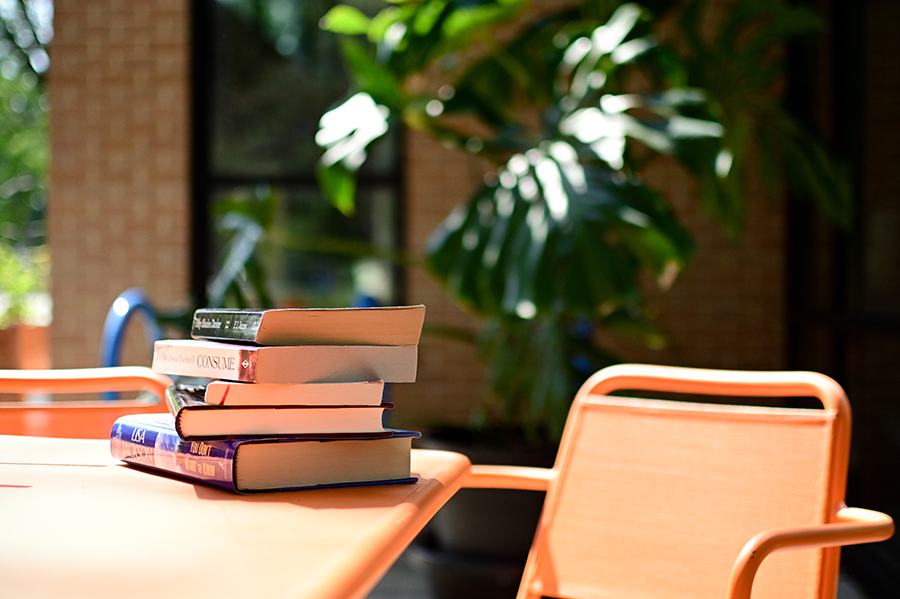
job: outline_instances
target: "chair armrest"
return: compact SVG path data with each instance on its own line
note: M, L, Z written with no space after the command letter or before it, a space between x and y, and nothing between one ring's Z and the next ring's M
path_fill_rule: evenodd
M548 468L517 466L487 465L474 465L470 467L469 475L462 487L469 488L491 488L546 491L551 480L555 478L557 474L556 470Z
M142 366L122 366L74 369L20 370L0 370L0 392L19 393L37 392L64 393L118 391L150 391L163 400L166 389L173 381L167 376Z
M892 537L894 530L894 523L889 515L879 512L865 509L844 507L838 512L836 522L823 525L801 528L767 531L757 534L744 546L733 567L729 584L729 599L750 599L753 581L762 560L771 553L781 550L819 548L882 541Z

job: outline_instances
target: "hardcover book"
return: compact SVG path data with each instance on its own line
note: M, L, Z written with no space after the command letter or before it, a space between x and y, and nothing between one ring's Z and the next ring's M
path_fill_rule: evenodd
M189 441L180 438L174 428L174 419L168 414L144 414L122 417L116 421L111 432L111 452L114 457L132 465L239 493L247 493L358 485L411 483L418 480L410 475L411 439L420 435L410 431L390 431L390 436L370 438L330 438L242 439L207 441Z
M166 390L165 399L169 411L175 418L175 430L183 439L192 440L231 437L253 438L264 437L279 437L318 434L387 434L383 425L384 411L392 406L388 403L372 406L222 406L205 403L201 394L173 385Z
M295 405L318 406L334 405L353 406L376 406L382 403L384 392L384 383L380 381L348 382L344 383L268 384L255 384L221 380L213 380L204 387L189 387L193 392L202 394L206 403L225 406L286 406Z
M294 346L260 346L197 340L174 339L155 341L151 367L156 371L172 375L230 380L242 382L283 384L382 380L386 382L415 382L418 346L320 345Z
M265 345L393 345L405 346L418 344L424 322L425 306L407 306L354 308L299 308L256 310L212 309L199 309L195 311L192 326L191 336L196 339L241 341Z

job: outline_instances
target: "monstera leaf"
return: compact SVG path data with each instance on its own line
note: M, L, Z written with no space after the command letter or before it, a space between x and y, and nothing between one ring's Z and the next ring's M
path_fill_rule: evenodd
M727 151L722 145L723 126L712 118L702 91L686 88L672 88L647 94L614 93L623 70L646 67L658 45L652 37L633 35L644 13L636 4L621 6L604 25L572 35L561 51L549 95L554 104L545 112L545 136L533 146L509 158L493 176L493 184L482 187L466 205L453 212L435 233L427 248L431 269L450 293L475 312L485 315L528 319L562 314L596 319L622 310L642 318L641 272L648 271L666 284L687 264L693 245L663 198L639 180L630 145L639 142L643 149L680 159L691 170L712 177L728 177L728 170L716 166ZM478 85L474 77L461 82L468 98L484 96L467 88ZM476 65L476 70L488 70L485 65Z
M385 134L389 130L388 119L390 112L388 108L376 104L369 94L361 92L353 96L336 108L325 114L320 120L320 127L316 137L317 144L326 149L316 170L321 189L337 208L345 214L352 214L355 206L355 173L367 158L366 148L374 141Z
M497 184L483 187L470 203L451 214L431 238L427 250L431 269L451 293L477 313L530 319L539 314L567 313L600 316L615 309L639 308L640 294L636 279L645 267L663 279L684 267L692 251L692 242L678 224L663 198L648 187L615 176L609 169L587 168L579 162L575 148L561 140L512 158L500 172Z
M646 31L647 11L632 3L621 6L606 19L565 14L544 19L511 38L501 49L470 59L464 69L450 68L449 81L432 94L417 91L416 83L432 57L443 59L519 3L481 1L428 3L400 2L367 21L358 11L333 10L326 19L330 28L348 33L364 31L374 50L368 54L357 40L349 40L344 49L360 90L322 117L318 141L324 149L319 172L323 191L344 211L351 205L355 173L364 158L366 147L398 120L499 165L466 204L456 209L433 234L426 249L428 267L452 297L487 320L479 348L489 367L489 387L502 401L488 412L504 421L556 435L575 388L591 370L613 360L592 343L592 327L626 331L655 346L661 342L646 313L640 281L646 271L666 286L689 261L694 247L663 197L639 180L640 160L648 154L666 154L682 160L689 169L715 177L717 157L722 153L722 125L715 121L701 91L671 85L639 95L629 90L629 74L645 71L651 79L685 78L674 60Z

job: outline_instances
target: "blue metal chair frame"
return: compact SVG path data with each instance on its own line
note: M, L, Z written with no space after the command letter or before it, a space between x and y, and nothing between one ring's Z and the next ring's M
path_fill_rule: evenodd
M119 366L121 347L127 325L133 317L135 313L140 314L146 336L149 340L151 349L155 341L163 338L162 330L158 322L155 310L144 292L137 288L130 288L121 293L112 304L105 320L101 341L100 358L100 366L104 367ZM103 400L116 400L119 395L115 392L107 392L103 394Z

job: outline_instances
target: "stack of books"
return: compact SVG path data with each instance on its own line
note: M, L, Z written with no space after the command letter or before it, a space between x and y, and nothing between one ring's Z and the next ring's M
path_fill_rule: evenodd
M417 368L417 348L424 320L424 306L362 308L245 310L203 309L195 311L190 339L163 340L155 342L152 369L202 384L175 384L166 391L167 414L128 415L117 420L110 435L113 456L130 464L243 493L334 486L415 482L410 472L410 451L415 432L384 427L385 412L393 406L384 401L384 383L414 382Z

